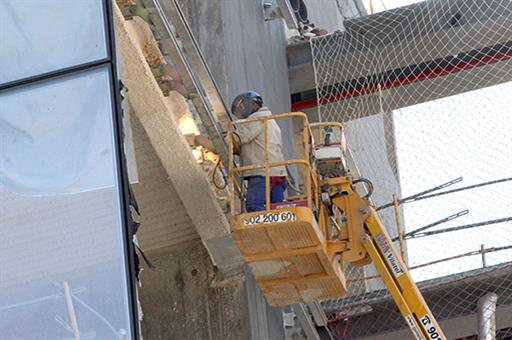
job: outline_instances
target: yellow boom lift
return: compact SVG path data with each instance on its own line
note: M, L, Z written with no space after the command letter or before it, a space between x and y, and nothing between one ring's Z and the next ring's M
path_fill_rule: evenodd
M347 168L346 161L347 150L342 125L338 123L325 123L309 124L306 114L295 112L232 122L229 128L229 181L231 190L232 235L269 304L279 306L343 297L347 292L347 284L343 266L347 263L357 267L367 265L373 262L405 320L416 339L447 339L442 331L400 257L369 199L373 189L371 183L364 179L353 179ZM237 124L263 124L265 159L265 164L246 166L234 166L237 148L236 128ZM296 159L275 163L269 163L267 131L269 119L293 121ZM263 168L266 173L266 211L246 213L243 208L244 189L243 172ZM286 202L271 204L269 168L286 165L297 173L297 196L288 196ZM363 183L368 193L362 197L355 189L357 183Z

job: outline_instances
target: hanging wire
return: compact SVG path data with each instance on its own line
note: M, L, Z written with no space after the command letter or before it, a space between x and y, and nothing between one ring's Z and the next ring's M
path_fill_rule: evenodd
M412 202L416 202L422 200L440 196L454 193L468 190L491 185L512 181L512 177L509 177L501 179L484 182L468 186L446 191L430 194L431 192L439 190L456 183L462 181L462 176L456 179L433 188L413 195L399 200L399 205ZM376 209L377 211L393 206L393 202L381 206Z
M429 229L433 227L453 220L457 218L465 215L469 213L469 210L466 209L457 213L444 218L425 226L411 231L411 232L406 233L402 236L406 239L414 238L415 235L422 231ZM396 241L400 237L396 236L398 237L393 238L392 241Z
M433 231L427 232L417 233L412 236L412 238L418 238L440 234L445 233L456 231L464 230L477 227L489 225L494 224L504 223L505 222L512 221L512 216L508 217L502 218L497 219L474 223L448 228Z
M408 267L409 270L413 270L425 267L458 259L466 257L472 256L501 251L508 250L512 249L512 245L505 246L485 248L456 255L436 260L428 262L413 266ZM371 275L373 276L355 277L346 281L349 282L364 281L374 279L379 279L382 277L379 275Z
M440 190L457 183L462 181L464 177L459 177L455 179L447 182L440 185L413 195L400 199L398 202L399 206L401 204L408 203L410 202L419 200L419 197L430 193L435 191ZM394 205L394 202L391 202L384 205L380 206L376 208L377 211L390 207Z

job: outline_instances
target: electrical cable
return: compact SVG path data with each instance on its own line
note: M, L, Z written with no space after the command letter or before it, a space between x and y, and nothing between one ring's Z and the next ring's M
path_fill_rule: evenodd
M218 185L215 174L216 174L217 170L220 169L221 160L219 159L216 164L214 169L212 173L212 182L216 188L220 190L224 190L227 186L227 181L225 177L223 172L221 170L221 174L224 180L224 182L222 185Z

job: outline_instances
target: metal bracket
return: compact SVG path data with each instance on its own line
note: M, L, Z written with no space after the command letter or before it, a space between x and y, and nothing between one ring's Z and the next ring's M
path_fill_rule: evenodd
M265 21L271 21L276 19L283 18L289 30L290 29L298 29L298 24L296 19L292 8L288 0L261 0L261 4L263 15Z
M292 308L308 340L321 340L317 330L313 321L308 311L307 307L303 304L296 304L291 306Z
M309 302L305 304L308 306L308 307L312 315L316 325L318 326L322 326L326 327L328 322L327 315L326 317L325 312L321 306L319 302Z

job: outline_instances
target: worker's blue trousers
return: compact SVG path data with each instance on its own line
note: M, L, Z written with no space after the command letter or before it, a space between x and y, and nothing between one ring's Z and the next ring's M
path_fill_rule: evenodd
M246 208L247 212L261 211L265 210L265 176L252 176L248 178L248 185L246 201ZM284 192L287 185L286 180L282 180L271 187L270 197L272 203L282 202L284 199ZM271 178L271 184L272 182L272 176Z

